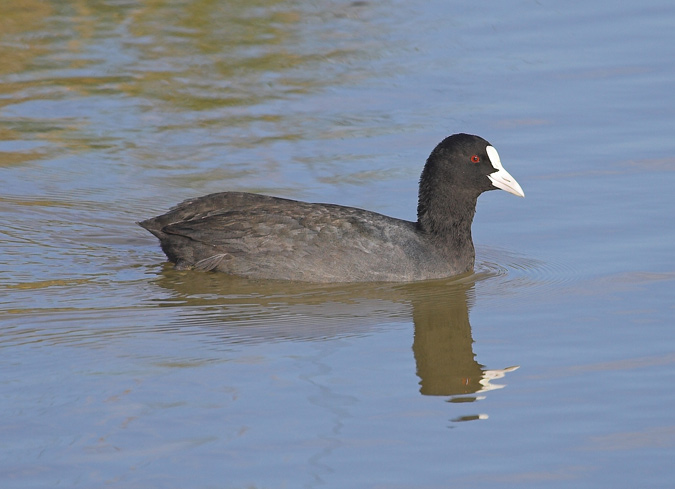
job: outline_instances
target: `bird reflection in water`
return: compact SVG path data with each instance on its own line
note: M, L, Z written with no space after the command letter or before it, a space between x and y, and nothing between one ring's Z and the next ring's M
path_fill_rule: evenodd
M420 393L424 395L437 396L451 396L450 402L470 402L482 398L476 395L505 386L492 382L504 377L506 373L516 370L516 366L495 370L489 370L475 360L471 326L469 320L469 304L472 300L473 292L473 281L466 284L456 283L450 292L443 296L419 297L413 301L413 318L415 329L413 348L417 369L417 374L420 379Z
M390 284L316 285L276 281L255 281L214 273L191 271L177 271L166 266L156 283L171 293L161 301L163 305L180 308L177 320L182 330L193 327L198 328L194 333L219 336L223 341L235 343L261 343L277 341L324 341L336 338L368 334L384 323L409 321L411 313L414 326L413 350L420 393L426 396L448 396L448 402L465 403L482 399L485 392L505 387L495 382L519 367L515 366L499 369L487 369L475 359L469 310L474 301L476 280L490 278L471 273L457 278L405 284ZM486 418L482 413L454 419L460 421Z

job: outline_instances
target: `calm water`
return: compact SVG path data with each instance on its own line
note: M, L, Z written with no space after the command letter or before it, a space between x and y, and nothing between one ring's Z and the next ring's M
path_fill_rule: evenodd
M660 488L673 487L675 450L675 220L675 120L675 6L668 0L650 0L623 7L615 2L461 2L139 1L75 2L5 0L0 7L0 481L3 488L83 487L158 488ZM524 187L525 200L498 191L482 196L473 228L479 258L474 276L425 283L322 286L251 282L219 275L171 270L153 237L134 224L186 198L222 190L244 190L362 207L413 220L417 178L428 153L444 136L459 131L480 134L497 147L505 165Z

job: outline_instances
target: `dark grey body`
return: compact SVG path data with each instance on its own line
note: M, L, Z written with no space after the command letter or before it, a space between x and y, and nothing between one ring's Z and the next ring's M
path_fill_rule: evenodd
M410 281L444 277L472 270L474 258L473 244L449 250L438 247L429 235L420 230L417 223L397 219L361 209L328 204L314 204L242 192L224 192L185 201L166 214L138 223L159 238L163 251L178 268L196 268L219 271L250 278L280 279L316 282Z

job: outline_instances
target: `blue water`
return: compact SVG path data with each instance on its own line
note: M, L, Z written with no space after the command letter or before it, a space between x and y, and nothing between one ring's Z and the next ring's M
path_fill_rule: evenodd
M599 488L672 487L675 450L674 380L675 228L673 221L675 77L675 5L656 0L628 6L607 2L485 2L467 5L444 2L207 2L71 4L10 0L0 21L0 351L0 473L1 487L382 488ZM475 275L419 284L308 285L253 282L212 274L173 271L152 236L134 224L187 198L223 190L241 190L362 207L406 219L415 218L417 182L423 162L436 143L452 132L476 133L490 140L527 195L524 200L496 191L481 196L473 229L478 255Z

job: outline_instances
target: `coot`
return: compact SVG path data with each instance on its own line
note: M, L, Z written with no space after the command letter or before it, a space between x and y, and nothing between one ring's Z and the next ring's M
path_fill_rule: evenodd
M215 270L243 277L318 282L413 281L445 277L472 271L476 254L470 233L478 196L485 191L499 189L524 197L521 187L503 167L496 149L481 137L465 134L456 134L446 138L432 151L421 174L416 223L361 209L331 204L311 203L242 192L223 192L185 201L163 215L138 223L158 238L167 257L179 269Z

